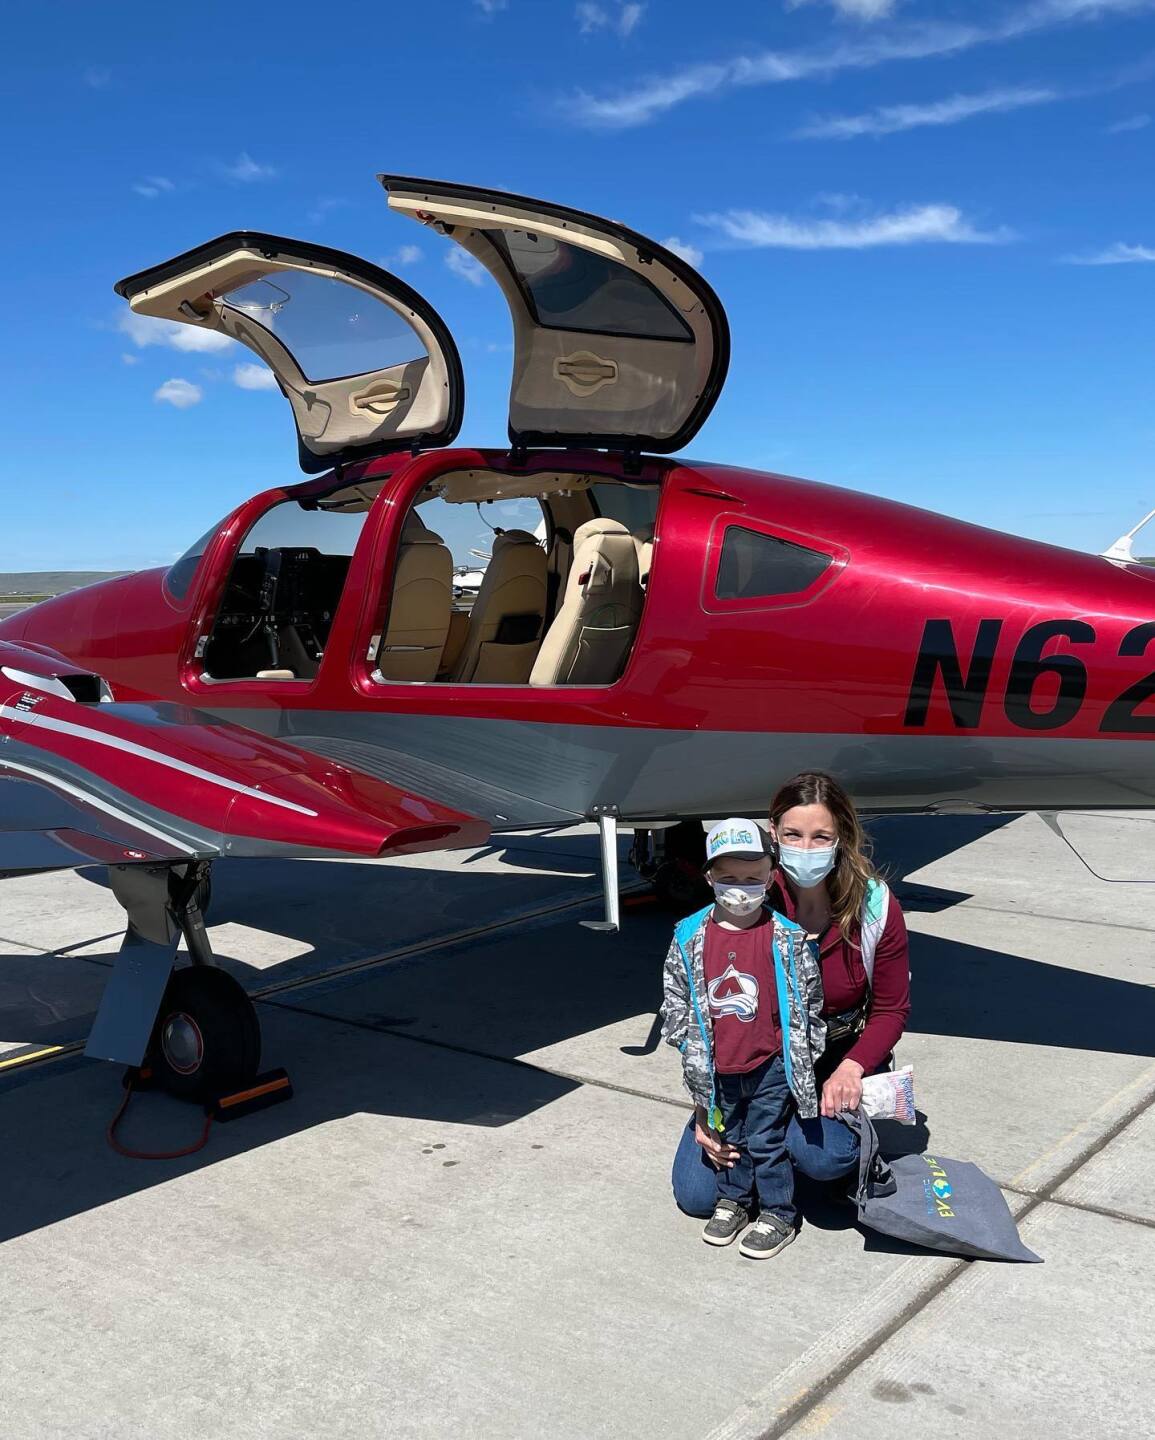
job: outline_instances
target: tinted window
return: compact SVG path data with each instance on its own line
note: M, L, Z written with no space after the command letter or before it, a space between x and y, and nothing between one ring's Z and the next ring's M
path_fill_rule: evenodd
M275 335L290 352L306 378L315 383L363 374L421 358L427 353L414 331L392 308L356 286L308 272L279 271L233 290L222 297L224 303Z
M690 328L663 295L642 276L609 259L551 238L523 231L493 232L488 237L513 271L533 315L542 327L641 338L688 341L693 338Z
M785 540L738 526L730 526L725 533L715 593L719 599L744 599L792 594L807 589L831 564L831 556Z
M170 593L175 599L183 600L188 592L197 569L208 545L220 527L217 525L196 540L176 562L168 570L165 577L165 583Z
M618 484L594 484L590 488L599 516L620 521L632 532L639 531L655 523L659 492L657 485L643 487Z

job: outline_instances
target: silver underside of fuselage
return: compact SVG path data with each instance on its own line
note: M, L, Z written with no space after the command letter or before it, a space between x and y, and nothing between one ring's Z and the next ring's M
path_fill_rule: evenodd
M838 777L865 811L912 811L981 808L1010 811L1085 808L1139 808L1155 806L1155 747L1147 741L1004 738L761 733L556 724L450 716L308 711L221 709L219 717L283 739L342 764L487 821L496 829L547 827L587 817L602 807L615 807L624 823L764 813L776 786L800 770L819 769Z

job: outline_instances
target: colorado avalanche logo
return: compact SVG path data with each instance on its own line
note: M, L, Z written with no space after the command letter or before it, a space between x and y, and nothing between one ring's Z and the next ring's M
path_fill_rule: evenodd
M759 986L756 977L737 970L731 962L723 973L709 984L708 993L711 1016L716 1019L732 1015L747 1024L756 1018L758 1007ZM735 956L730 954L729 958L732 963Z

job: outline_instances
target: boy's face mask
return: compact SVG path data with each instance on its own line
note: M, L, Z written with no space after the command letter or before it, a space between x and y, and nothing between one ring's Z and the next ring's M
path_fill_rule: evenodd
M766 897L767 889L766 883L738 884L714 883L713 888L717 905L737 916L748 915L762 905Z

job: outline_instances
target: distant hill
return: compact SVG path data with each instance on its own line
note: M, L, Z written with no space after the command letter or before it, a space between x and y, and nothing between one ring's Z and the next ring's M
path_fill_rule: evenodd
M54 595L131 572L76 571L51 572L0 572L0 597L7 595Z

